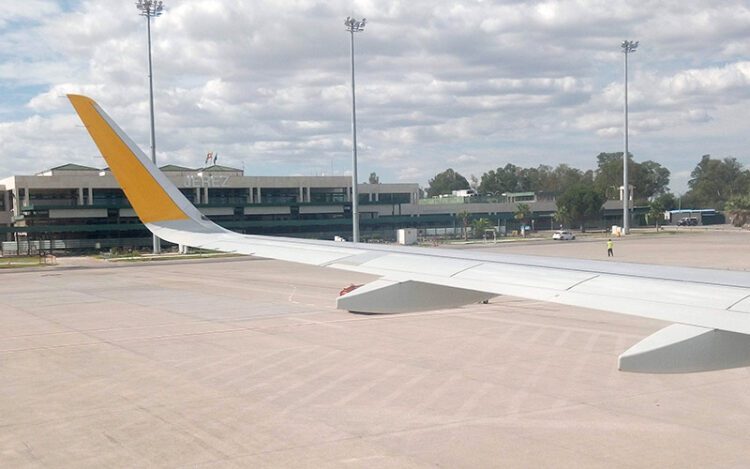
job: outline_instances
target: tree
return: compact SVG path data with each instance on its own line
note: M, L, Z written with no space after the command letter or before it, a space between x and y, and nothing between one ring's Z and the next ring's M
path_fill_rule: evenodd
M458 190L469 189L469 184L465 177L449 168L445 171L437 175L428 181L429 186L427 190L428 197L433 197L445 194L451 194L453 190Z
M603 153L597 154L597 168L594 181L594 186L597 191L611 199L616 198L623 181L623 175L622 152L612 153ZM632 155L629 155L629 168L632 168Z
M564 192L568 187L581 183L592 185L594 180L593 171L590 170L585 172L569 166L565 164L559 164L552 172L548 180L537 190L560 194Z
M641 192L642 197L651 199L667 193L670 180L670 171L657 162L649 160L639 163L639 183L643 185Z
M571 223L571 218L569 213L567 207L563 206L562 207L558 205L557 211L553 215L554 220L560 223L560 227L562 230L563 225Z
M518 167L515 172L516 178L516 183L515 192L536 192L544 185L549 176L549 171L551 168L541 165L536 168L522 168Z
M528 204L519 203L514 214L514 218L520 222L522 226L521 231L525 237L526 232L525 228L527 221L532 217L532 212Z
M704 204L699 198L693 191L688 190L685 194L683 194L679 197L678 202L677 208L682 209L683 207L688 208L696 208L703 207Z
M479 238L484 237L485 231L492 229L492 224L488 219L484 218L480 218L475 220L471 224L473 233L475 238Z
M656 228L657 233L659 230L659 223L664 219L664 215L665 209L661 202L657 199L656 199L649 203L649 212L645 215L649 223L654 223Z
M470 183L470 188L478 192L479 192L479 179L473 174L471 174L469 179Z
M368 183L371 184L380 184L379 179L379 178L375 172L371 172L369 178Z
M526 221L530 218L532 213L530 208L528 204L519 203L514 214L514 218L524 224L526 224Z
M727 212L730 218L730 222L737 227L741 227L750 222L750 195L746 195L742 196L736 196L732 198L727 202L726 207Z
M462 221L462 229L463 237L465 241L468 240L468 228L470 213L466 210L464 210L458 214L459 219Z
M479 186L479 192L482 194L488 194L499 195L508 192L518 192L526 189L520 184L520 168L508 162L505 167L499 168L487 172L482 175Z
M674 194L670 193L671 192L666 192L653 199L657 202L662 206L665 211L677 209L678 207L678 201Z
M596 190L584 184L577 184L567 189L562 195L557 198L558 213L565 213L569 221L579 225L582 231L585 231L584 225L587 220L597 217L600 214L602 206L605 200L604 196Z
M504 166L487 172L483 174L477 189L481 194L487 194L498 195L509 192L545 192L559 194L572 185L584 182L590 184L594 181L593 171L582 171L564 164L560 164L555 168L545 165L540 165L535 168L522 168L509 163Z
M687 196L691 198L704 207L714 207L721 210L727 201L736 196L747 194L750 187L750 174L747 170L743 170L742 165L734 158L712 159L710 155L703 155L701 160L691 174L691 178L688 183L690 190Z
M632 154L628 155L628 184L633 186L633 200L642 202L649 200L666 192L669 184L670 176L670 171L658 163L650 160L638 163L633 160ZM594 181L595 189L610 198L619 197L619 191L623 181L623 169L622 152L614 153L600 153L597 157L598 166Z

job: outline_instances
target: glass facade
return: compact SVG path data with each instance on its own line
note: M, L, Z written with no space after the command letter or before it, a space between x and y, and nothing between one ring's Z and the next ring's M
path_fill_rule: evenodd
M176 183L180 192L191 203L199 207L208 218L227 228L245 233L294 236L331 239L335 236L351 236L351 204L349 197L349 177L244 177L241 172L200 179L200 185L186 167L178 172L165 171L166 175ZM144 249L150 246L150 234L134 213L126 196L111 176L103 178L99 169L89 171L79 170L69 174L58 169L31 176L23 176L4 182L5 193L0 192L0 212L5 212L6 220L0 227L0 240L9 241L22 236L28 240L60 240L91 250L95 244L103 246L135 246L142 242ZM418 191L417 184L390 185L391 192L385 192L387 185L382 185L378 202L365 193L359 199L370 208L360 211L363 234L371 233L375 230L390 230L392 223L377 219L400 213L398 204L410 203L410 194ZM360 190L373 190L366 185ZM13 204L23 206L15 210Z
M92 193L93 199L93 205L96 207L130 207L130 204L125 195L121 189L93 189Z

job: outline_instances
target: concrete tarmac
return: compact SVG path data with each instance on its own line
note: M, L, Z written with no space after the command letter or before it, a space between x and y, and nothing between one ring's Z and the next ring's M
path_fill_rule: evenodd
M340 288L372 279L368 276L268 260L234 259L120 264L63 262L58 268L0 272L0 467L466 467L746 467L750 462L750 372L746 369L683 375L628 374L617 371L617 355L666 324L655 321L506 297L454 310L384 316L355 315L333 309ZM698 234L639 236L615 242L616 260L745 269L750 264L749 235L743 232L706 232ZM597 241L494 246L491 250L606 259L606 247Z

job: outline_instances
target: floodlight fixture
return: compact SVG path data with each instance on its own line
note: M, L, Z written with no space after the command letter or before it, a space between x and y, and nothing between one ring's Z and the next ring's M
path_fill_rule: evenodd
M158 1L148 0L139 0L136 2L136 6L141 13L139 14L142 16L149 17L147 18L160 16L163 12L163 1L159 0Z
M622 48L624 53L634 53L639 45L639 41L630 41L626 40L622 42L621 47Z
M352 32L359 32L363 31L366 24L366 20L364 17L361 21L351 17L347 17L344 23L347 27L347 31Z

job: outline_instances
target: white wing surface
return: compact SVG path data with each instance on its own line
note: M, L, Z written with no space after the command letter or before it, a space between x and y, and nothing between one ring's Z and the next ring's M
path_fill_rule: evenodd
M169 242L199 248L257 256L377 275L380 279L338 298L337 307L351 311L377 313L395 313L448 308L481 301L500 294L668 321L674 324L645 339L620 356L620 370L669 373L713 370L750 365L750 273L513 255L481 254L458 251L247 235L231 232L208 220L176 188L93 100L82 96L69 95L72 103L139 217L154 234Z

